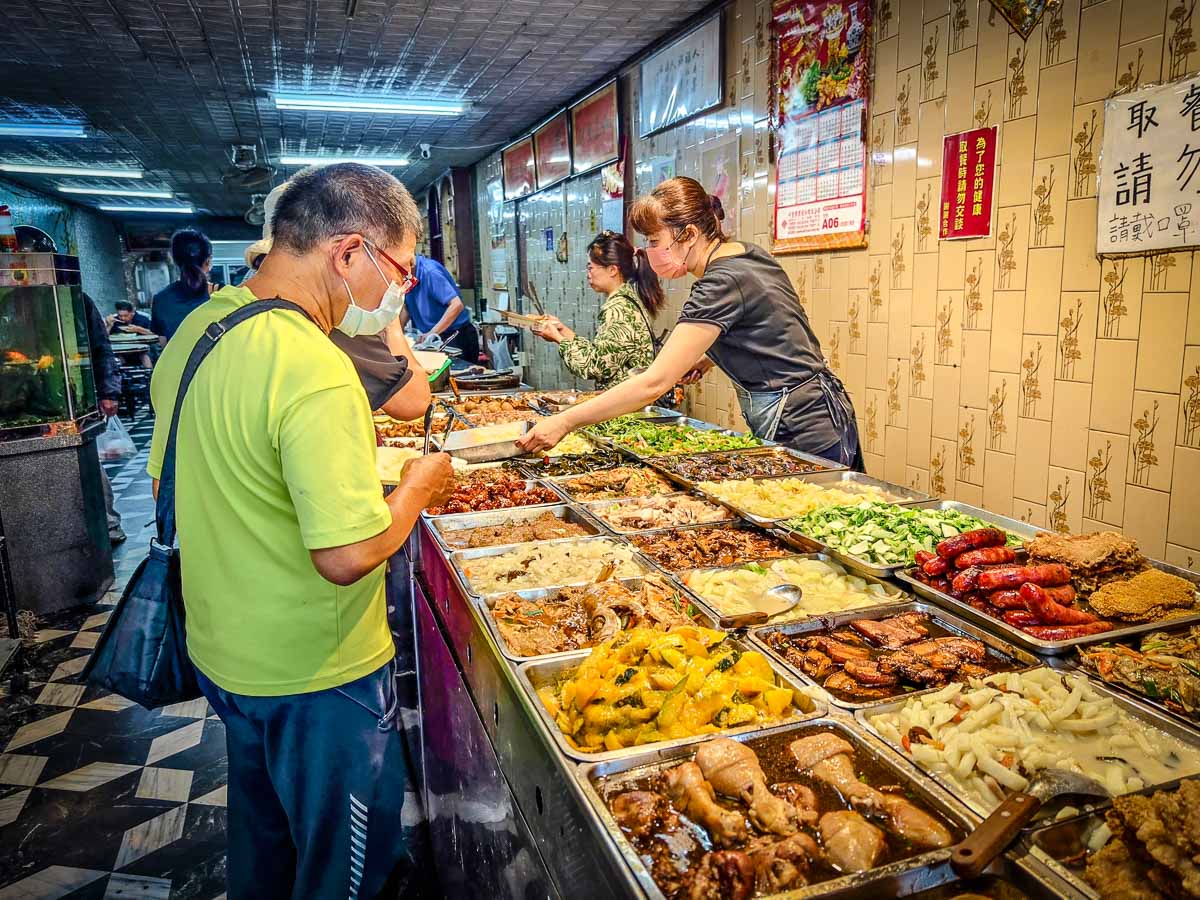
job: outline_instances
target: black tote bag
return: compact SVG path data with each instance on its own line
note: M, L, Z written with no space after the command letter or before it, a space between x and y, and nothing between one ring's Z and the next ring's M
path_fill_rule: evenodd
M156 506L157 537L151 541L149 553L135 571L112 614L83 673L85 680L136 702L148 709L198 698L202 695L187 650L179 554L176 544L175 504L176 436L184 398L198 367L228 330L254 316L272 309L289 309L307 315L298 305L281 299L255 301L210 324L190 354L180 381L163 460Z

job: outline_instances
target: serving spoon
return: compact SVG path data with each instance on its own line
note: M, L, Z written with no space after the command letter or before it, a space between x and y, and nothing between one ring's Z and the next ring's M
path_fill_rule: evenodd
M771 588L763 593L758 602L758 609L748 612L722 616L718 623L721 628L728 629L742 628L766 624L772 619L791 611L802 601L802 589L795 584L785 583Z

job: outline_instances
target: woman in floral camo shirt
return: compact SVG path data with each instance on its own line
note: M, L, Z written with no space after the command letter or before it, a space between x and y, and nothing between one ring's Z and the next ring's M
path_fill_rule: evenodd
M605 230L588 247L587 277L590 288L606 297L601 306L595 338L591 340L579 337L555 317L551 317L534 332L542 338L559 345L559 352L565 367L578 377L593 380L598 389L605 389L625 379L638 370L649 366L656 354L650 318L663 306L664 297L661 285L641 250L636 250L623 235Z

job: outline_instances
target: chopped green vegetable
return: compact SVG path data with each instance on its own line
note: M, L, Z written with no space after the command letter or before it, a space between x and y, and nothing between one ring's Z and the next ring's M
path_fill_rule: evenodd
M785 523L786 527L800 532L836 550L875 565L910 565L917 550L932 551L937 543L946 538L971 530L992 526L983 521L955 510L922 509L885 504L874 504L852 507L835 507L815 510ZM1008 545L1017 547L1022 541L1017 535L1009 534Z
M587 430L591 433L610 438L619 444L640 454L649 456L710 452L723 450L744 449L760 446L761 441L750 435L742 435L698 429L687 425L665 425L650 423L638 418L620 417L592 426Z

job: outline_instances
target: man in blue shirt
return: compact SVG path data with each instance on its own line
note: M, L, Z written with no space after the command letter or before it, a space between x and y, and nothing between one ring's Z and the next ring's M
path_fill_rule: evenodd
M430 334L438 334L446 344L462 349L462 359L472 365L478 362L480 349L477 331L470 321L470 314L460 296L460 290L453 277L442 264L418 253L415 264L414 273L419 282L405 295L405 307L399 316L405 325L410 318L423 339Z

